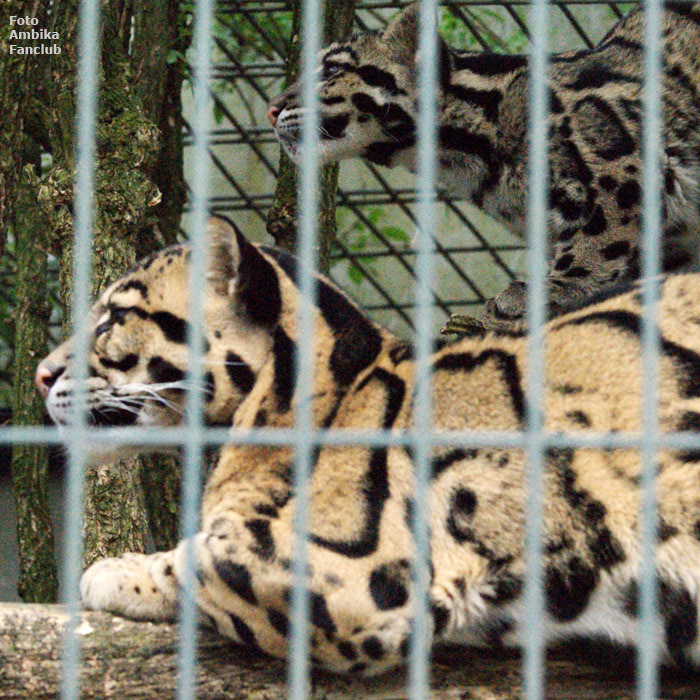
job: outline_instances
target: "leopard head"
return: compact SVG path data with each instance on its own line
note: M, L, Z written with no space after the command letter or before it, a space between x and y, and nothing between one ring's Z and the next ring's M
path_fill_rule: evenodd
M172 425L180 422L184 406L189 356L187 342L189 321L188 294L190 251L188 245L177 245L165 249L141 261L122 278L107 288L92 308L89 322L90 332L86 396L89 423L95 425ZM255 378L271 349L271 327L278 323L282 302L277 276L272 263L227 220L218 217L208 223L209 256L204 307L206 420L211 423L230 422L234 411L254 385ZM50 416L58 425L70 422L74 388L71 338L58 347L38 365L35 382L46 401Z
M397 155L413 147L415 142L416 61L419 5L409 6L392 20L383 33L365 33L354 35L348 41L331 44L321 52L319 62L319 137L321 162L326 163L359 156L381 165L395 165ZM304 111L301 102L301 82L297 81L271 102L267 114L279 141L291 159L299 163Z
M209 222L207 238L208 255L203 323L205 353L203 364L206 422L212 425L292 424L295 381L295 361L299 296L295 258L279 250L249 242L228 220L216 217ZM187 395L190 253L188 245L176 245L148 257L104 291L91 311L87 382L85 386L88 424L103 426L164 426L180 424ZM384 335L329 279L319 275L315 333L316 351L315 410L321 423L357 375L379 353ZM72 359L73 339L69 339L47 356L37 367L36 382L53 420L60 425L70 424L75 386Z

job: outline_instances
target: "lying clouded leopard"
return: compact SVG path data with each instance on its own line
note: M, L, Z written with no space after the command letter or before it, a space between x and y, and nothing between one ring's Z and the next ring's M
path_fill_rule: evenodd
M549 233L551 238L549 293L553 309L565 308L638 273L641 193L641 154L643 15L635 9L594 49L554 55L551 60L550 175ZM458 51L442 44L438 113L440 183L455 195L469 200L523 236L527 202L528 57ZM409 6L381 33L358 34L322 51L320 79L321 151L324 162L359 156L379 165L415 167L417 6ZM700 247L700 96L700 10L695 6L670 2L664 14L663 27L665 66L663 85L663 235L664 269L675 269L694 260ZM283 147L292 158L299 159L302 108L298 83L272 101L267 114ZM483 319L487 326L500 327L524 315L525 287L517 281L487 304Z
M313 465L308 585L311 597L311 654L318 664L333 671L374 674L403 662L408 651L414 593L409 574L414 475L410 451L402 447L376 448L358 446L319 448ZM524 455L521 450L436 448L430 486L431 637L478 644L518 644L523 614ZM637 614L639 455L631 450L560 449L547 453L544 482L546 491L544 565L547 638L600 635L627 644L634 640ZM288 635L290 564L295 498L290 479L293 456L288 448L267 446L225 446L208 480L202 506L201 531L194 539L198 561L198 605L224 635L273 655L285 654ZM208 421L244 430L254 426L291 426L295 400L292 364L298 338L296 260L279 250L252 244L220 218L211 224L205 315ZM106 290L93 308L88 394L91 420L97 424L171 425L180 421L186 363L188 248L178 245L151 256ZM547 334L546 424L552 430L637 431L640 425L640 307L634 290L550 321ZM317 427L404 430L411 425L414 365L409 346L375 324L326 278L320 277L316 315L316 360L313 415ZM700 664L697 605L700 586L700 452L667 450L658 456L659 542L657 561L663 629L658 630L665 658ZM434 419L436 429L517 430L523 427L526 339L517 333L484 334L438 348L434 355ZM668 277L661 295L660 426L664 430L700 430L700 274ZM183 546L152 555L129 554L95 563L82 575L81 592L85 606L144 620L173 619L183 564ZM54 421L66 423L72 395L69 340L40 364L36 378Z

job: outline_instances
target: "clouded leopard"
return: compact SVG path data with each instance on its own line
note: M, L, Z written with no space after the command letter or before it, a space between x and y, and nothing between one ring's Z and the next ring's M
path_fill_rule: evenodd
M310 488L307 586L310 594L310 650L316 664L335 671L370 676L405 662L409 648L416 591L411 576L415 503L413 450L404 445L347 445L323 444L314 451ZM429 633L432 639L472 644L517 644L523 639L527 457L524 450L451 443L433 446L429 487ZM543 622L548 641L583 635L634 643L638 618L640 456L637 450L580 449L548 449L544 467L543 575L546 612ZM206 618L224 635L279 657L288 651L293 538L297 497L291 477L295 450L283 444L226 444L208 478L202 505L201 530L195 537L197 604ZM227 221L217 218L210 223L203 326L205 337L206 419L242 435L259 425L271 430L293 426L296 402L294 365L299 339L298 260L279 250L251 243ZM90 322L89 372L85 387L90 423L100 425L168 426L181 423L186 391L189 249L181 244L152 255L107 289L93 307ZM551 320L547 327L545 426L554 432L639 432L641 390L640 307L637 289ZM314 426L354 432L384 428L399 436L414 424L415 368L411 346L375 324L329 279L319 275L314 317L314 374L310 390ZM659 451L657 476L658 516L659 643L665 659L700 665L698 614L700 583L700 451L684 449ZM521 333L487 333L440 346L433 355L432 421L437 435L458 429L519 431L525 427L527 340ZM662 432L700 430L700 275L676 275L664 280L660 302L659 425ZM153 555L129 554L96 562L82 575L81 592L85 606L144 620L173 620L187 559L185 544ZM69 423L75 386L70 339L40 363L35 378L55 422Z
M565 308L638 274L641 195L641 154L643 15L637 8L620 21L595 49L552 55L550 71L549 228L551 258L548 281L549 301L554 310ZM527 202L527 166L528 60L526 56L458 51L440 42L441 59L438 114L440 183L455 195L472 202L523 236ZM320 57L321 156L327 162L358 156L379 165L414 167L416 104L417 5L410 6L394 18L383 33L362 33L325 48ZM668 3L663 18L664 64L663 91L663 266L669 271L694 261L700 247L700 16L697 4ZM281 144L292 158L299 159L302 110L299 84L295 84L273 100L267 113ZM490 327L508 326L524 314L525 286L516 281L487 304L483 321Z

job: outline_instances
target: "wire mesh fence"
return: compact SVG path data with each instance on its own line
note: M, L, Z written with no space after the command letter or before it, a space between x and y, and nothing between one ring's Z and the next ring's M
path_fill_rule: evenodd
M341 206L332 259L331 276L344 287L351 287L366 309L399 334L415 332L418 369L416 435L407 439L415 450L417 482L416 559L413 576L421 591L427 586L426 494L431 446L428 355L431 337L449 312L477 312L486 299L511 280L529 272L529 322L537 328L544 319L544 289L546 264L547 98L544 82L548 51L593 47L623 14L617 3L555 3L551 13L546 2L497 4L477 2L449 2L440 23L449 43L461 48L530 52L533 86L530 110L531 186L528 226L529 264L526 268L522 243L468 205L443 196L434 202L435 125L435 73L421 65L422 95L420 119L419 163L416 181L366 163L344 168L338 195ZM211 197L214 209L232 214L246 230L260 231L273 195L276 144L272 131L261 124L270 96L279 92L283 71L284 7L272 2L219 4L220 21L239 42L246 29L260 37L262 50L227 46L225 37L215 39L222 60L216 60L212 75L222 94L229 88L246 109L225 106L223 97L214 97L218 125L213 132L209 155L223 186ZM543 698L543 587L541 561L543 460L548 444L542 429L544 367L542 337L534 332L530 338L530 365L527 430L523 442L529 453L527 541L526 618L524 685L527 699ZM654 500L652 482L654 452L659 443L655 420L656 344L652 322L645 323L645 437L642 445L645 489L643 512L647 519L642 538L647 562L652 561ZM645 700L656 696L654 627L655 623L653 566L647 564L642 573L641 599L639 696ZM647 141L644 269L648 277L658 271L659 202L654 183L658 168L653 141ZM302 174L301 247L309 258L314 235L315 205L305 194L313 184L314 151ZM412 646L410 698L426 698L428 681L426 636L415 633ZM355 22L362 30L383 28L397 5L385 3L359 3ZM290 697L304 698L306 666L302 644L293 649ZM658 14L649 24L646 76L658 88ZM424 1L420 53L433 57L437 47L429 23L436 6ZM658 138L659 89L647 92L647 139ZM298 572L294 630L306 639L302 577ZM306 3L305 40L316 49L318 23L308 18L320 11L316 4ZM228 164L247 159L258 174L251 189L250 170L245 169L246 185ZM305 107L315 115L313 80L305 76ZM417 596L416 629L426 620L425 596ZM303 490L308 468L301 451L297 487ZM644 292L650 314L658 291L651 285ZM305 130L305 141L314 143L314 123ZM407 299L406 289L416 284L415 295ZM306 71L314 65L307 54ZM497 435L498 445L508 436ZM659 8L650 3L652 16Z
M291 624L290 699L308 698L308 592L305 587L308 479L313 449L318 444L404 445L412 449L416 478L414 582L424 594L428 578L427 495L431 450L437 444L525 448L529 458L524 684L527 700L543 698L543 594L541 556L542 511L541 480L546 449L555 446L641 447L644 460L643 561L653 563L654 505L652 484L655 454L661 445L695 445L692 435L659 436L655 414L657 345L652 312L658 291L652 283L643 288L648 311L644 335L645 398L644 429L640 435L552 435L543 431L543 337L531 331L526 431L432 433L429 354L436 329L449 311L474 311L510 280L527 273L530 328L538 328L545 317L547 170L547 91L543 88L548 50L592 47L622 13L616 3L555 3L551 14L545 0L531 4L515 2L503 5L470 2L451 2L441 24L461 46L531 51L533 71L530 128L532 186L527 257L520 242L467 204L435 195L435 63L427 59L421 68L420 152L417 179L361 164L345 170L339 195L342 205L331 273L342 287L351 288L367 310L399 333L416 338L416 427L402 434L386 431L349 433L314 429L311 414L313 351L314 248L317 218L315 183L318 148L314 118L308 120L304 139L310 154L302 166L300 209L300 326L296 426L287 430L255 429L241 434L203 428L202 337L195 325L190 336L190 390L185 429L103 431L97 439L115 443L185 445L184 536L196 534L202 447L205 443L288 444L296 450L295 493L298 501ZM195 19L194 103L189 116L191 144L188 155L191 202L185 227L191 233L193 277L190 305L195 319L202 304L205 208L230 214L248 234L262 237L275 177L277 148L271 129L262 126L268 100L281 88L284 32L290 26L283 2L219 2L215 16L212 0L198 0ZM77 379L87 377L88 329L86 324L92 207L96 62L95 53L100 3L86 0L80 7L83 16L76 219L75 315L78 344L73 352ZM84 391L77 390L73 423L66 437L70 459L68 487L72 527L67 537L65 588L73 621L66 634L63 700L78 698L79 653L76 639L81 479L88 440ZM656 190L659 123L658 16L647 26L648 59L646 105L646 162L643 270L649 280L658 272L659 202ZM643 566L641 591L639 698L656 698L654 577L652 564ZM178 698L194 698L196 654L195 609L190 583L185 582L181 608L182 634ZM412 637L410 698L426 698L429 679L426 635L427 595L416 595L416 632ZM313 67L319 40L320 3L309 0L304 8L304 103L315 115L316 89ZM359 3L357 26L371 29L383 26L397 6L386 3ZM424 0L420 52L425 57L435 56L434 3ZM51 429L4 430L0 441L53 442L65 440ZM651 14L659 12L658 2L649 2ZM207 89L211 78L214 93L209 103ZM209 130L212 104L216 126ZM217 46L210 64L210 40Z
M210 145L213 180L211 202L214 211L227 214L254 238L264 239L268 208L273 203L279 147L265 116L268 101L283 89L285 48L290 28L290 13L281 2L222 2L217 5L214 62L212 68L214 121ZM331 253L331 277L357 298L377 320L407 338L414 329L414 299L407 292L415 282L416 178L398 168L389 170L366 161L341 164L337 236ZM451 312L478 315L485 301L525 273L524 241L471 205L441 193L436 208L436 281L433 285L434 327L436 333ZM471 1L446 3L440 11L439 32L455 48L513 53L530 51L529 3L492 3ZM549 21L550 51L588 49L596 44L631 5L585 1L576 3L553 3ZM381 30L402 5L398 3L360 2L356 5L356 25L359 30Z

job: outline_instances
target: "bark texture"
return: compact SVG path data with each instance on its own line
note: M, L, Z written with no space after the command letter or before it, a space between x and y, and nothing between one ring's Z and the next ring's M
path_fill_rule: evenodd
M186 195L183 167L183 121L181 95L187 68L185 56L191 40L187 6L179 0L133 0L134 32L130 55L134 81L134 89L145 115L156 124L160 133L160 147L154 164L149 174L161 193L161 202L153 211L158 234L152 241L153 226L147 226L140 237L137 256L141 257L166 244L173 244L176 240Z
M94 297L112 281L122 275L135 262L140 230L147 224L149 206L158 202L160 192L147 174L155 162L159 146L158 127L145 115L134 91L130 65L125 50L129 30L123 3L113 0L102 6L99 109L96 130L97 142L93 247L93 279L91 293ZM47 88L48 113L46 127L50 136L53 168L37 185L38 197L51 230L53 251L60 261L59 283L66 334L73 322L70 314L74 259L72 202L75 164L74 154L75 93L77 78L77 43L78 3L73 0L56 0L51 18L52 30L59 32L62 52L51 60L52 81ZM127 550L143 551L146 544L147 528L137 459L126 459L110 466L87 470L85 484L85 563Z
M82 648L82 699L154 700L174 698L177 672L177 627L170 625L132 622L103 613L82 613L78 631ZM0 604L0 697L9 700L53 700L60 696L61 635L68 617L59 606ZM284 662L261 657L207 631L200 635L196 698L200 700L284 700L286 695ZM524 696L521 688L520 659L518 653L445 647L434 650L430 700L521 700ZM611 657L595 660L577 650L550 652L547 665L547 700L634 700L634 670L627 656L620 662ZM406 673L396 672L370 681L319 673L312 677L310 695L311 700L384 700L405 698ZM699 675L687 672L663 672L659 700L696 700Z
M291 251L295 252L297 233L297 201L298 177L297 168L280 148L279 174L273 203L268 214L267 228L277 245ZM339 166L335 163L322 167L319 173L319 219L317 243L318 266L321 271L327 272L330 264L330 253L336 230L336 196ZM355 0L327 0L323 5L323 45L344 38L351 30L354 19ZM289 0L288 4L292 12L292 30L287 46L285 83L290 86L299 76L300 42L299 38L302 4L301 0Z
M13 229L16 260L14 325L13 392L13 424L18 425L36 425L42 422L45 409L33 379L37 364L46 352L49 309L46 279L47 272L46 249L49 238L43 224L28 177L34 173L41 152L36 143L27 139L26 160L32 160L36 163L28 166L24 177L20 176L17 189L18 194ZM48 448L43 445L17 444L13 446L11 470L16 513L19 562L18 594L26 602L56 602L58 593L58 579L53 553L53 528L48 509L47 494L48 470Z
M179 540L179 514L181 471L179 458L171 455L151 454L140 456L141 465L140 478L142 484L149 527L155 549L159 551L167 551L176 547Z
M180 93L184 71L183 64L168 63L171 49L185 51L188 38L184 28L184 4L171 0L154 2L112 0L102 3L102 10L95 190L95 213L93 243L93 297L132 266L136 259L175 240L185 191L182 179L182 141L180 131ZM73 262L74 139L78 4L77 0L55 0L46 27L60 34L61 55L43 58L51 74L45 84L43 122L54 164L43 179L35 181L37 196L51 234L51 249L60 261L60 287L66 333L71 327L70 309ZM127 458L105 468L89 469L85 480L85 563L124 551L144 551L147 529L146 504L154 508L151 523L167 523L166 541L173 540L170 514L178 504L143 497L140 460ZM178 474L167 463L161 478L170 480L160 493L176 495ZM150 460L149 473L158 469L158 460ZM156 541L161 541L160 533L154 533Z
M0 5L0 112L3 116L0 126L0 254L4 249L7 232L14 219L17 200L17 190L22 163L17 156L23 152L26 132L36 132L37 123L35 105L35 95L45 73L47 61L45 56L10 54L10 45L23 43L9 40L12 29L20 30L27 28L10 24L10 16L29 17L39 20L41 26L45 26L50 3L42 3L35 0L4 0Z

